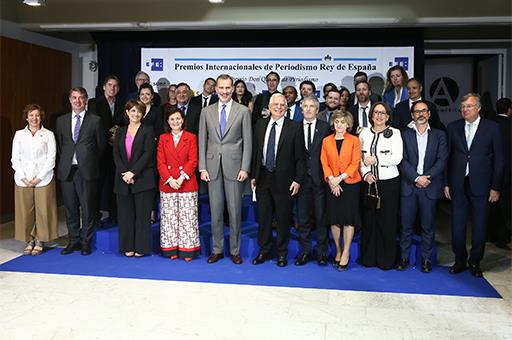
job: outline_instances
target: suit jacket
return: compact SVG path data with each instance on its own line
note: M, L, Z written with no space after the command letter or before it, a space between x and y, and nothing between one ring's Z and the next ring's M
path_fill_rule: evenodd
M63 181L67 179L71 171L73 156L76 152L79 170L84 179L89 180L98 179L100 173L99 170L100 160L106 145L105 132L100 117L87 111L85 114L81 124L79 136L76 145L73 140L72 125L72 113L67 113L57 118L56 123L56 131L55 135L58 147L59 155L60 155L57 170L57 178Z
M361 159L361 144L359 138L348 133L345 133L343 143L339 153L336 145L335 134L332 134L324 139L322 145L321 160L324 176L324 180L328 183L328 178L331 176L337 177L345 172L349 177L345 179L345 183L352 184L357 183L361 181L361 176L359 171L359 167Z
M317 186L323 185L324 181L323 171L320 157L322 148L322 143L325 137L327 137L331 132L330 125L324 121L317 119L315 128L314 135L310 149L306 149L306 161L307 173L310 174L314 184Z
M295 105L293 119L293 121L300 122L302 122L304 118L303 115L301 107L301 102L296 100Z
M409 107L409 99L408 99L401 102L396 105L393 111L392 118L392 126L401 130L408 128L408 124L412 121L411 113ZM441 123L438 112L437 107L433 102L426 101L428 107L431 113L429 120L429 124L431 128L442 130L446 130L445 126Z
M157 151L157 165L160 176L159 190L163 192L197 192L198 185L195 173L198 161L197 156L197 139L196 135L184 130L176 147L171 133L165 133L160 136ZM172 189L169 185L165 183L171 176L176 179L180 176L182 171L190 178L184 181L179 190Z
M504 159L504 180L503 185L510 185L512 179L511 176L511 148L512 140L511 136L512 128L512 118L498 115L494 119L498 124L500 128L502 139Z
M125 144L127 134L128 126L124 126L118 129L114 143L113 152L114 162L116 166L114 181L114 192L124 195L141 192L156 188L154 171L155 155L155 141L154 132L151 126L141 124L135 136L133 141L130 160L128 160ZM134 180L134 184L127 185L122 179L122 173L129 171L135 173Z
M329 112L330 110L329 111L326 107L325 109L321 111L317 114L317 118L320 120L324 121L324 122L328 123L329 126L331 126L331 120L329 116L329 122L327 119L327 112ZM334 112L334 111L330 111L332 112Z
M426 189L426 195L431 199L438 199L442 197L444 181L444 173L448 156L447 141L445 132L437 129L430 129L428 132L428 138L425 152L423 170L423 175L427 175L431 176L431 183ZM410 196L413 192L415 185L415 179L421 175L417 173L417 168L419 160L417 139L416 136L416 130L408 128L402 131L403 149L403 157L399 167L401 174L401 196Z
M105 96L102 96L91 99L88 103L88 107L89 111L96 114L100 116L103 124L103 126L109 136L109 130L115 125L121 126L124 125L124 106L117 97L114 106L114 113L112 114L109 104Z
M278 143L276 157L276 167L274 171L276 180L276 186L275 190L278 192L287 192L292 182L302 183L305 173L305 154L304 135L302 125L287 118L285 118ZM263 165L263 151L265 135L267 127L271 117L268 117L257 121L254 131L254 136L251 171L251 178L256 180L256 186L260 180L261 168Z
M195 105L197 105L203 108L203 98L202 94L200 94L198 95L193 97L189 100ZM218 102L218 98L217 94L213 93L211 96L208 106L214 104Z
M254 125L258 119L262 118L261 114L263 110L268 108L269 101L272 94L268 91L264 91L256 96L254 101L254 105L252 115L252 123L253 127ZM279 93L279 91L277 91L273 93Z
M395 105L395 100L396 92L394 88L392 88L384 93L382 99L383 102L387 103L390 107L392 109L394 109ZM408 92L406 86L402 87L401 97L399 102L403 101L407 99L408 99Z
M350 133L354 135L358 135L357 131L360 126L363 122L359 122L359 115L358 111L359 107L357 103L356 105L351 106L347 109L352 114L353 118L353 125L351 130ZM366 113L368 114L371 107L375 102L371 101L369 102ZM368 120L368 127L372 126L371 125L369 117Z
M379 94L373 93L370 96L370 100L372 103L380 101L382 101L382 97ZM348 103L348 107L356 105L355 104L355 92L351 92L350 95Z
M459 119L449 124L447 128L449 157L447 168L447 183L452 193L464 193L464 183L466 167L467 162L469 161L469 180L473 196L479 196L488 195L491 189L500 191L504 165L501 137L498 124L493 121L481 118L478 128L474 135L470 150L468 150L465 134L465 119Z
M230 180L236 180L240 170L246 170L249 174L251 163L252 139L251 114L247 107L232 101L231 107L226 124L224 136L220 136L219 109L220 102L203 108L200 116L198 142L199 150L199 170L207 170L209 175L212 180L217 178L221 166L224 177Z

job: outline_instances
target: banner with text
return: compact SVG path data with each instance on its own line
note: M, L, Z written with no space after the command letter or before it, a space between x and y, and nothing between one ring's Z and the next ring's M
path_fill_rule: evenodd
M411 78L414 74L414 47L322 47L288 48L141 48L141 69L149 74L155 89L166 98L166 88L172 83L187 82L195 92L200 93L205 79L209 77L216 78L219 74L226 73L237 79L243 79L252 93L256 94L266 90L265 76L271 71L277 72L281 78L280 88L289 85L297 86L304 80L311 80L317 87L317 96L323 95L321 91L323 85L329 82L346 87L353 91L353 76L356 71L363 71L367 73L374 93L381 93L385 85L386 72L392 65L402 65Z

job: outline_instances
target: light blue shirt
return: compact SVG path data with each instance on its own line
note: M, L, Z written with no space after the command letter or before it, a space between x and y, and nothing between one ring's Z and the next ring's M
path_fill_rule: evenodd
M428 135L431 128L428 124L427 127L423 134L421 134L417 129L415 124L413 128L416 132L416 137L418 148L418 159L417 172L419 175L423 175L424 167L424 159L425 157L428 140Z

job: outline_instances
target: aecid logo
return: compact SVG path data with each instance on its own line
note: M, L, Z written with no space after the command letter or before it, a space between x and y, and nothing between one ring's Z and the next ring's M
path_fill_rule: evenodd
M459 95L459 89L457 83L452 79L448 77L441 77L432 82L430 87L429 92L431 99L436 105L445 107L449 106L453 106L457 99Z

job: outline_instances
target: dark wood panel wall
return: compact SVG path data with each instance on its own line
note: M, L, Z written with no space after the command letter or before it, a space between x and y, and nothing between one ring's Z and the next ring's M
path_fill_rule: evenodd
M46 113L46 121L42 123L53 132L56 117L67 110L67 94L71 86L72 58L70 53L60 51L17 40L4 37L0 37L0 146L1 154L0 177L0 216L4 221L14 214L13 194L14 180L10 161L12 141L15 131L23 128L26 124L22 117L23 109L26 104L33 103L41 105Z

